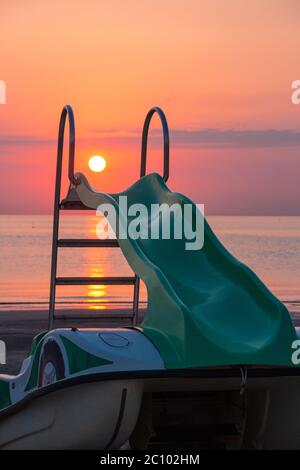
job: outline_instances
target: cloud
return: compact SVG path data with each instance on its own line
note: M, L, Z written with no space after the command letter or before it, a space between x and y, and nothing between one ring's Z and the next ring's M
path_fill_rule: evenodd
M236 130L234 129L224 130L209 128L208 129L186 130L176 129L170 133L174 144L181 147L196 147L239 148L246 148L279 147L287 147L300 145L300 133L292 130L279 130L275 129L255 130Z
M252 129L243 130L231 129L224 130L216 128L201 128L192 130L182 129L176 129L170 130L170 137L172 146L176 147L195 148L253 148L276 147L291 147L300 145L300 132L287 129L264 129L260 130ZM119 129L102 129L97 132L97 139L109 139L113 137L115 142L136 143L141 141L141 131L135 130L120 131ZM154 145L161 145L161 129L151 129L150 132Z
M54 139L50 139L38 138L32 136L12 135L0 135L0 147L8 147L31 146L52 145L56 142L55 141Z
M171 145L175 147L190 148L243 148L294 147L300 145L300 132L287 129L238 130L234 129L201 128L199 129L174 129L170 131ZM136 145L140 143L141 139L141 132L135 129L131 130L123 130L110 128L110 129L93 130L89 137L80 137L77 141L86 142L100 143L105 141L111 144L112 138L114 143L123 144L131 144ZM32 136L8 135L0 136L0 147L4 147L54 145L57 140L53 139L36 138ZM149 132L152 137L152 144L159 146L161 145L161 129L153 129ZM67 144L67 135L66 137L66 146Z

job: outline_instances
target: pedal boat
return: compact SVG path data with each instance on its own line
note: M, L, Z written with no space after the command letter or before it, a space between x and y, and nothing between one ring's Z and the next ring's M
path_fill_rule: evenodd
M65 106L60 123L54 219L49 329L34 338L30 352L17 376L0 375L0 449L164 449L300 449L300 424L299 413L300 377L298 364L299 332L295 327L287 309L267 288L249 268L234 258L221 244L204 218L204 245L200 251L186 251L183 240L116 239L135 275L134 286L133 324L129 327L103 328L99 324L94 328L54 328L55 307L56 264L58 243L58 215L61 208L96 208L103 203L113 203L121 222L123 215L119 203L119 195L126 195L129 201L149 205L153 203L179 204L192 203L194 212L199 209L185 196L170 191L166 184L169 172L169 143L167 122L160 108L154 108L148 113L143 130L142 147L141 179L121 194L108 194L95 191L83 174L74 174L74 155L75 129L72 108ZM164 130L164 177L155 173L146 175L146 152L149 123L155 111L159 114ZM70 188L67 197L61 202L60 193L64 129L67 116L70 124L69 169ZM140 279L146 284L148 295L148 306L141 322L138 301Z

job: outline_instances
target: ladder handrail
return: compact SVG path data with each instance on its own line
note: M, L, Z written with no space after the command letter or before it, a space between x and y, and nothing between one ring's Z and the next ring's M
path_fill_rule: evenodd
M75 150L75 125L74 114L71 105L65 105L61 113L60 121L59 126L58 143L57 154L57 160L62 161L64 141L64 135L66 119L68 116L69 130L69 149L68 172L68 176L71 183L76 186L77 182L76 178L74 174Z
M66 119L68 116L69 126L69 177L71 184L76 184L76 180L74 174L75 144L75 127L74 116L72 108L69 104L63 107L60 118L58 137L57 155L56 174L55 191L54 204L53 225L52 244L51 267L50 284L49 307L48 330L52 329L54 317L55 306L56 284L57 260L58 241L59 223L59 210L60 202L61 184L62 170L63 156L64 134Z
M164 167L163 178L166 183L169 177L169 132L167 120L165 115L162 109L158 107L152 107L148 113L145 119L142 135L141 161L140 177L145 176L146 172L147 145L149 128L152 117L156 113L158 114L161 122L163 131L164 159Z

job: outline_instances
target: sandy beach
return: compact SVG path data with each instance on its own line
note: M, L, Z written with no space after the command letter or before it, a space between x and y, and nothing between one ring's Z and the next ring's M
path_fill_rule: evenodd
M28 354L33 337L40 332L47 329L48 311L44 310L17 310L13 311L0 311L0 339L5 341L7 350L7 361L6 365L0 365L0 373L15 374L19 372L22 362ZM99 314L95 313L95 319L91 320L83 319L74 319L66 321L60 319L55 321L55 327L70 327L74 326L83 327L98 327L131 326L131 310L127 309L117 310L107 310L105 314ZM81 309L72 311L72 317L87 315L91 315L90 311ZM300 326L300 316L299 312L290 311L296 326ZM70 315L70 310L60 310L59 315L66 316ZM112 313L115 318L108 318ZM139 318L143 316L142 310Z

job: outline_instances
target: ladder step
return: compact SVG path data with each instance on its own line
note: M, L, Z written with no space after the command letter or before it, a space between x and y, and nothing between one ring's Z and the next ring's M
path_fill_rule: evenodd
M135 281L135 277L56 277L56 285L134 285Z
M91 208L86 206L80 201L69 201L65 200L60 203L59 208L61 210L87 210L91 211L92 210Z
M102 240L98 239L59 239L57 243L59 247L113 247L119 247L119 244L117 240L113 239Z
M97 313L97 310L93 315L89 315L84 313L80 314L67 314L69 313L63 314L55 313L54 317L52 317L56 320L93 320L98 319L110 321L114 322L115 321L125 321L132 320L134 314L130 313L112 313L111 311L107 313L103 312L104 313Z

